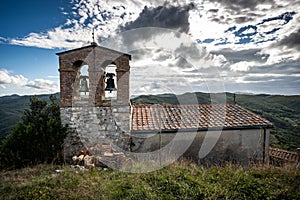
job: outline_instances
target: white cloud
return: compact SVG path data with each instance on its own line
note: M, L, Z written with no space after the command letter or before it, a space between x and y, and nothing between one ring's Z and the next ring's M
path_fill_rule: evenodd
M58 75L52 76L54 75L50 75L46 77L49 77L47 78L55 79L59 79L59 76Z
M11 75L11 74L8 70L4 69L0 69L0 85L10 84L15 85L23 86L27 84L28 79L21 75Z
M133 1L127 0L122 2L118 1L80 0L76 0L67 20L65 24L54 28L44 33L30 33L27 37L19 39L12 39L10 44L32 46L44 48L67 48L65 49L75 48L89 44L92 40L92 28L95 28L95 32L96 38L102 38L103 39L111 37L118 33L120 26L124 26L126 22L134 21L139 15L145 6L152 7L163 5L165 1L147 1L137 0ZM265 41L274 37L280 37L290 33L295 29L289 26L295 26L296 21L283 26L283 20L278 20L265 23L257 27L257 33L254 37L254 42L250 44L244 45L233 44L239 41L239 37L237 37L231 32L224 33L231 26L236 25L237 30L245 25L254 25L269 17L275 17L285 12L293 10L297 7L297 3L291 3L287 0L283 1L279 0L274 1L272 8L268 9L269 3L265 3L252 10L246 10L243 12L233 13L230 7L220 3L207 1L194 1L195 8L189 12L190 33L193 38L202 40L207 39L213 39L216 41L206 45L210 48L217 49L218 47L214 45L223 41L229 43L223 47L237 48L237 49L261 46L266 47L271 43L277 42L275 41L262 44L253 44L256 42ZM235 20L247 15L251 15L251 20L237 24ZM267 35L264 33L279 27L283 29L278 31L275 35ZM168 2L175 6L188 4L190 1ZM255 29L251 28L243 32L245 33L253 33Z
M27 79L27 78L22 75L13 75L6 69L0 69L0 96L7 95L16 94L14 93L23 94L46 94L58 92L59 90L58 84L52 81L43 79L36 79L32 81Z
M247 29L241 33L245 34L253 34L257 31L255 29L251 27L251 28Z
M44 33L31 33L24 38L11 39L9 43L16 45L30 46L50 49L55 48L64 48L68 49L80 47L88 44L92 42L92 29L95 28L95 38L107 38L115 34L119 26L124 24L137 18L140 11L145 4L138 1L133 2L131 1L126 1L121 3L118 1L106 1L94 0L88 1L82 0L74 1L73 11L70 12L69 16L70 18L64 24L47 31ZM145 3L150 5L150 1Z
M182 57L191 59L201 70L213 66L217 66L221 68L221 74L231 83L241 82L245 83L256 82L260 80L245 80L246 76L254 76L256 75L243 73L256 69L260 70L260 67L288 62L296 61L300 59L299 49L291 45L278 45L299 30L300 18L300 13L293 14L293 19L286 23L286 21L281 19L275 20L267 20L265 19L275 18L285 13L300 10L300 1L281 0L265 1L261 5L259 1L240 1L241 6L232 1L194 0L195 9L189 11L188 23L190 24L188 36L194 41L198 39L203 42L206 39L212 39L211 43L203 43L200 46L206 49L205 54L202 60L195 61L188 55ZM9 40L11 44L16 45L32 46L43 48L62 48L66 49L77 48L89 44L92 40L92 29L95 28L95 36L101 40L106 40L119 34L120 26L124 27L129 22L136 20L144 7L153 8L164 5L165 0L154 1L146 0L126 0L122 1L116 0L105 1L95 0L73 0L73 9L67 14L68 18L64 24L41 33L29 33L27 37L21 38L16 38ZM177 70L176 73L184 74L183 69L185 65L173 67L180 64L172 55L164 60L158 60L162 53L155 53L150 59L148 54L137 59L133 56L132 71L145 77L146 70L137 66L154 65L173 66L171 70ZM27 85L36 90L44 90L54 91L57 86L52 82L42 79L38 79L31 81L20 75L12 75L1 70L0 83L5 82L8 84L18 83L22 85ZM142 43L134 41L130 44L125 45L127 49L141 48L149 46L154 47L158 45L162 46L167 44L173 49L179 48L180 44L171 37L167 38L160 35ZM264 58L254 60L253 55L245 55L244 60L230 60L225 55L224 49L229 49L238 57L240 52L253 49L257 49L257 55L259 54ZM242 35L252 34L251 41L245 44L238 44L242 36L238 36L235 32L247 26L251 27L242 31ZM170 1L169 4L175 6L182 6L187 5L190 1L185 0L183 1ZM155 91L160 91L154 88L155 84L150 84L143 89L148 91L150 87ZM198 81L196 76L189 77L188 81ZM142 77L136 85L140 85L144 80ZM185 54L193 48L184 49ZM118 44L114 44L110 46L115 49ZM0 42L8 39L0 37ZM161 73L165 72L163 68L159 68ZM230 28L235 30L225 32ZM185 71L194 71L190 68ZM218 54L210 53L218 51ZM66 10L61 11L66 14ZM246 40L248 36L243 36ZM171 80L171 76L167 77Z
M25 85L28 87L29 87L39 90L44 90L52 92L50 93L54 92L57 92L58 90L58 85L52 81L43 79L35 79L34 81L30 81Z
M0 36L0 44L3 43L7 43L8 41L8 39Z
M230 65L230 69L234 71L248 71L250 67L252 67L258 64L254 62L240 61L242 62L233 63L235 64Z

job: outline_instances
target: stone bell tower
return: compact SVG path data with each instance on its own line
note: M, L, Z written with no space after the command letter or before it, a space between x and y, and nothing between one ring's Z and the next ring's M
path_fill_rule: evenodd
M65 141L64 148L66 162L80 150L98 146L104 143L110 143L115 142L123 148L126 146L120 137L125 134L129 134L130 124L130 110L129 83L130 67L129 62L131 59L131 55L99 46L94 41L91 45L58 53L59 59L60 87L60 107L62 123L68 127L68 135Z

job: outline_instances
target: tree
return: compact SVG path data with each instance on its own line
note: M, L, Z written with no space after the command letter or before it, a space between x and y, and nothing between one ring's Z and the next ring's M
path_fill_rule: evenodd
M30 165L34 165L40 163L52 163L60 154L64 138L66 137L66 128L62 126L60 118L60 110L55 95L51 95L49 105L45 100L41 100L34 96L30 98L30 109L24 110L22 121L18 123L11 133L4 139L0 147L0 162L1 168L18 168Z

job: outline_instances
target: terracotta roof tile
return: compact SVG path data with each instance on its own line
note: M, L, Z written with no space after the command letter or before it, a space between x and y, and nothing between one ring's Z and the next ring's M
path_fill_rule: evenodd
M274 148L270 147L269 150L269 155L272 157L286 161L293 162L299 162L300 160L299 155L295 152L293 152L289 151L276 148Z
M180 105L158 105L139 104L135 105L132 105L133 109L132 114L132 131L143 131L160 130L160 128L165 131L183 129L198 129L221 128L239 128L268 127L272 125L269 121L236 104L202 104Z

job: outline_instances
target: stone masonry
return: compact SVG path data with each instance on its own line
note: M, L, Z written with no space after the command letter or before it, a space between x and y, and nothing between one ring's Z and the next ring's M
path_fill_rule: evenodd
M129 74L130 68L129 63L131 56L126 54L102 47L98 46L96 43L92 43L91 45L84 47L63 52L57 54L59 58L60 86L60 103L61 119L63 124L68 127L68 135L64 143L65 162L70 162L72 157L77 154L79 150L87 149L104 144L110 144L118 146L121 149L127 150L128 146L130 126L130 112L131 110L129 96ZM115 99L106 99L104 90L105 86L105 79L106 67L111 64L115 64L116 68L117 95ZM79 84L80 86L80 70L83 65L88 65L88 76L89 80L88 91L88 97L84 98L80 97Z
M123 122L119 117L123 111L123 116L127 116L128 112L124 112L125 107L112 109L109 107L87 107L79 107L61 108L61 118L63 123L68 122L68 127L69 133L65 141L64 147L65 155L65 160L68 161L81 150L94 148L101 145L106 144L111 144L119 147L124 150L128 150L129 146L129 138L128 130L124 129Z

